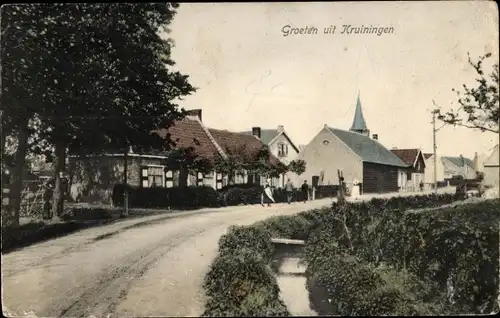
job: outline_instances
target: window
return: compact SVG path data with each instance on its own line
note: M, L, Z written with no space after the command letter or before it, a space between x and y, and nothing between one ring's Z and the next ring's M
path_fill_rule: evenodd
M216 189L221 189L223 186L223 174L221 173L216 173Z
M162 187L165 185L163 184L164 176L163 167L159 166L145 166L141 168L141 183L142 187Z
M278 156L281 157L286 157L288 154L288 145L284 143L279 143L278 146Z
M197 186L203 186L204 184L203 185L204 178L204 174L200 172L198 172L197 175Z
M174 178L174 176L172 171L166 171L165 176L165 186L168 188L170 188L174 186L173 176Z

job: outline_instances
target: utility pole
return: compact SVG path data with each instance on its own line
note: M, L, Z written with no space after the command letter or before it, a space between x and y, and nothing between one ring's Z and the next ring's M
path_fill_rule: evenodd
M437 110L433 110L432 112L433 118L432 116L433 134L433 164L434 166L433 177L434 193L437 194L437 154L436 137L436 133L437 131L435 123L436 123L435 117L436 117Z
M128 201L129 197L128 188L128 154L129 150L128 145L129 144L125 143L124 160L124 208L123 212L121 216L123 217L127 217L129 212L129 206Z

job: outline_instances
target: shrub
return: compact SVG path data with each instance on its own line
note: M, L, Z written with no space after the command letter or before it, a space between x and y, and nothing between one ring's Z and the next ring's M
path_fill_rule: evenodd
M371 265L366 258L376 255L375 251L384 244L375 233L381 228L386 229L393 227L389 236L384 232L387 238L395 234L392 246L399 247L396 243L405 232L398 227L406 209L437 206L453 202L454 196L432 196L399 197L390 200L374 199L368 202L349 203L345 209L346 219L355 247L355 255L349 255L347 238L344 229L344 224L339 217L340 207L335 203L330 207L303 212L293 216L275 216L247 227L233 227L219 240L219 254L205 278L205 287L208 297L204 316L247 316L258 315L279 316L288 314L283 302L279 299L279 290L272 272L272 258L275 251L270 241L273 236L306 240L305 254L308 265L307 272L310 286L325 290L326 297L334 300L335 306L327 303L327 310L323 305L323 314L389 314L393 313L408 314L427 314L439 311L429 302L418 301L420 294L431 299L430 293L422 293L422 287L414 282L415 275L401 275L392 265L390 273L406 283L398 285L390 280L384 279L382 273L375 271L385 258L396 262L395 254L390 257L385 255ZM223 190L239 189L236 185ZM406 237L404 242L413 243ZM440 295L433 289L434 295Z
M203 316L269 316L272 314L278 316L287 316L288 312L284 304L279 297L279 288L273 272L267 260L253 250L248 248L244 248L229 254L221 254L214 262L211 269L206 277L204 286L209 296L214 295L207 303L206 310Z
M135 188L127 185L129 196L129 206L141 208L165 208L169 207L176 208L189 208L212 207L219 206L219 197L216 191L211 186L195 186L185 187L163 188ZM112 196L114 205L123 205L124 191L126 187L120 184L114 187Z
M356 254L363 262L377 266L385 263L393 269L393 275L399 275L407 270L425 285L425 293L418 296L426 303L414 303L412 293L385 289L384 294L378 294L370 303L377 303L385 299L393 299L399 293L403 293L400 300L390 302L397 305L375 309L370 306L357 309L377 316L383 312L400 315L432 312L471 313L488 313L493 310L498 294L498 263L499 253L498 223L500 216L498 200L494 200L472 204L467 204L416 213L403 213L407 205L413 208L433 207L449 203L454 196L421 196L386 200L375 200L365 205L357 205L364 211L356 212L356 205L349 205L347 210L349 227L352 231ZM306 247L306 258L312 267L329 262L326 255L334 255L342 251L347 252L346 245L342 240L342 233L334 223L333 213L328 213L322 218L323 225L314 228L308 239ZM442 293L447 293L452 302L446 301ZM449 283L453 286L455 293L450 292ZM353 314L353 309L347 314Z
M95 220L112 219L114 213L110 209L96 208L73 208L67 213L62 215L60 219L67 220L77 220L81 221L86 220ZM118 214L117 210L114 214Z
M312 223L302 216L295 215L293 216L275 216L255 224L254 227L260 227L262 228L273 237L282 237L292 239L297 239L302 240L306 239L310 231L310 227L312 226Z
M233 185L227 186L219 190L219 194L223 199L224 205L229 206L233 206L243 204L257 204L261 202L262 186L258 185L239 184L237 185Z
M339 189L339 185L320 185L316 187L315 194L315 198L317 199L333 197L337 197Z
M85 227L85 225L79 222L71 222L47 224L43 222L32 222L18 226L14 226L2 227L2 253L6 253L18 248L27 246L39 242L65 235L81 229Z
M270 240L271 236L263 227L231 227L226 235L223 235L219 241L219 254L213 262L209 271L205 277L204 286L208 297L203 316L211 317L216 316L288 316L289 312L279 296L279 288L271 266L271 258L273 254L273 247Z

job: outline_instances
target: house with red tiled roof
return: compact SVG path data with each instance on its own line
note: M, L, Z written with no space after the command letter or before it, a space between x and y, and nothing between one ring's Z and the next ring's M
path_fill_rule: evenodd
M425 157L421 150L416 148L412 149L400 149L394 148L390 150L410 167L406 171L406 175L401 175L400 178L401 178L400 182L403 190L410 191L418 191L420 184L425 182Z
M260 140L251 135L223 130L209 128L209 132L226 155L236 157L242 161L251 162L266 145ZM260 177L259 175L249 174L248 171L240 171L235 173L232 177L236 184L249 183L254 183L261 184L265 182L265 179ZM270 162L277 165L280 161L277 157L270 152L269 157ZM277 187L279 178L271 178L272 185Z
M252 136L207 128L203 123L201 110L190 110L185 118L175 122L171 127L157 131L160 136L165 137L169 136L173 143L173 149L188 149L196 157L206 159L213 163L220 159L227 159L230 152L241 151L241 145L245 146L243 154L251 154L265 146L262 142ZM228 184L229 177L214 171L208 173L196 172L189 174L185 171L184 173L173 167L169 166L169 158L167 153L137 154L130 151L127 155L127 183L132 186L139 187L177 187L187 182L187 186L198 185L207 185L218 189ZM68 167L69 176L72 184L76 184L86 192L90 191L100 194L104 201L109 201L111 190L115 184L124 183L124 174L125 158L124 154L104 154L106 155L69 160ZM248 177L236 180L236 183L259 182L258 178L254 177L249 179ZM278 159L272 156L271 160L278 163Z

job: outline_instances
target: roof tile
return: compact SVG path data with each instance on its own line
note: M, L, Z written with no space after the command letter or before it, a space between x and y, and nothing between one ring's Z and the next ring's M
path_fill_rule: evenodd
M251 157L256 154L266 145L262 141L256 138L249 134L233 132L227 131L227 130L209 129L209 131L212 135L216 141L226 153L233 154L239 153L243 155L247 158ZM274 155L270 154L270 158L271 162L275 163L280 162Z
M408 167L408 165L397 156L387 149L377 141L358 133L354 132L346 131L329 127L329 130L357 154L361 157L363 161L385 165L401 167Z
M193 148L196 155L212 160L220 156L216 148L209 138L205 131L199 122L188 118L183 119L175 122L174 125L167 129L163 129L157 132L160 136L165 137L170 133L170 137L174 144L174 148Z
M419 152L419 149L392 149L391 152L395 154L397 156L404 162L410 165L413 165Z

